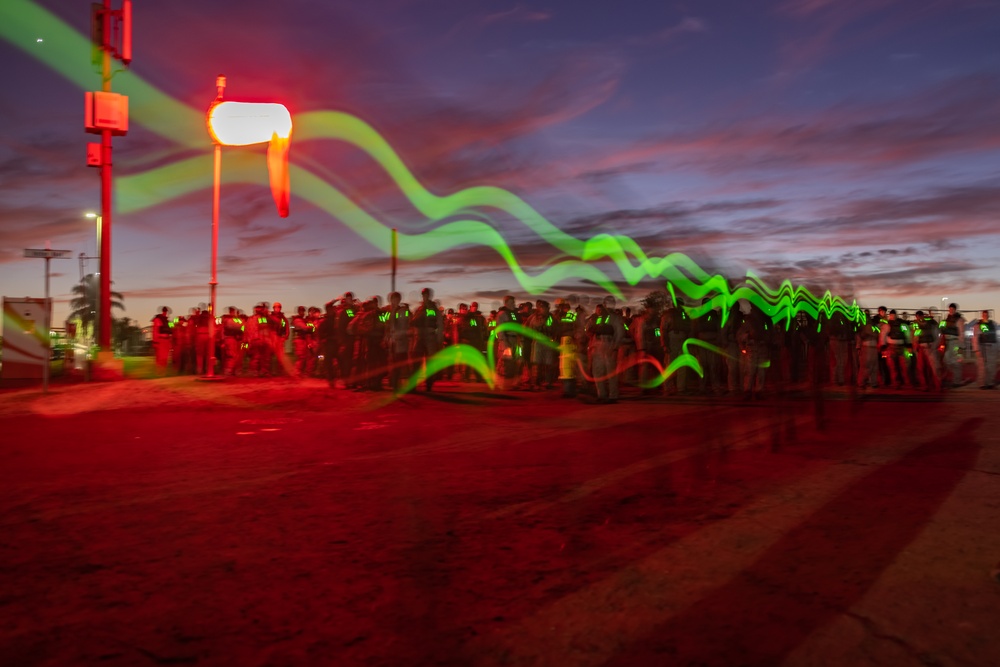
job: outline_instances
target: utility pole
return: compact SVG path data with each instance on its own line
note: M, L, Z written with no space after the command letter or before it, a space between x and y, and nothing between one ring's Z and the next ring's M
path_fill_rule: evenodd
M112 57L127 66L131 60L131 0L123 0L122 9L112 11L111 0L103 0L103 5L92 4L92 39L94 48L100 51L102 86L101 92L85 93L85 127L87 132L101 135L101 144L88 144L88 166L100 167L101 172L100 261L99 334L98 343L103 354L111 355L111 240L112 218L112 135L124 136L128 129L128 97L111 93Z
M43 387L43 392L47 394L49 381L49 367L51 359L51 311L50 288L50 259L55 258L66 259L71 258L71 250L55 250L48 247L44 249L24 249L24 256L30 258L45 258L45 315L43 340L45 341L44 357L42 361Z

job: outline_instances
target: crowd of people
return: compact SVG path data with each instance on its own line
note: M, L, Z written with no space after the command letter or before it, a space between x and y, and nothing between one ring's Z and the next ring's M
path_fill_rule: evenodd
M649 302L635 315L630 308L616 308L612 296L597 304L592 313L563 299L521 302L508 295L497 310L481 312L476 301L445 310L427 287L415 308L403 302L400 293L391 293L385 306L377 295L362 301L349 292L320 308L300 306L287 315L279 303L259 302L249 314L232 307L214 321L206 307L192 308L187 316L174 317L166 306L153 318L151 330L157 368L164 374L171 365L176 373L241 375L325 378L332 388L400 391L411 377L417 377L428 392L439 379L482 381L483 358L492 358L495 383L499 388L544 391L558 388L568 397L583 388L602 402L617 402L622 382L638 387L643 394L733 395L748 399L761 398L767 390L828 383L870 389L894 387L938 391L964 383L960 358L969 329L955 303L939 322L932 311L917 311L912 319L886 308L852 319L845 310L813 317L805 311L776 322L750 301L740 300L724 315L718 308L704 311L695 304ZM979 384L984 390L996 387L996 326L985 310L971 328L972 348L979 363ZM448 346L459 346L450 366L427 369L427 360Z

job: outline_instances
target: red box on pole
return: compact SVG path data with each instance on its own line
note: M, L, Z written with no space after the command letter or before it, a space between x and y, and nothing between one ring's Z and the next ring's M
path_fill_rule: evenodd
M103 164L102 155L102 147L100 143L92 142L87 144L87 166L92 167L99 167Z

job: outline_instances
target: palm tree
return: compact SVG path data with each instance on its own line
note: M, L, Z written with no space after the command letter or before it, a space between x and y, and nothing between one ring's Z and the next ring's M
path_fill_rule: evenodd
M131 319L127 317L114 318L112 322L113 333L112 337L113 347L123 355L134 355L140 352L143 347L143 342L142 329L135 324Z
M74 285L71 291L74 296L70 302L71 312L68 319L79 319L81 323L81 334L89 329L96 334L96 325L99 320L98 313L100 302L100 284L99 277L95 274L87 274L78 284ZM123 294L111 290L111 309L125 310L123 303Z

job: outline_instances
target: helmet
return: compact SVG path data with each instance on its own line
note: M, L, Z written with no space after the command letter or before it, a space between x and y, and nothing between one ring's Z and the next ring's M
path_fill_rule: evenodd
M273 309L280 309L282 306L283 305L279 302L274 302L273 307Z

